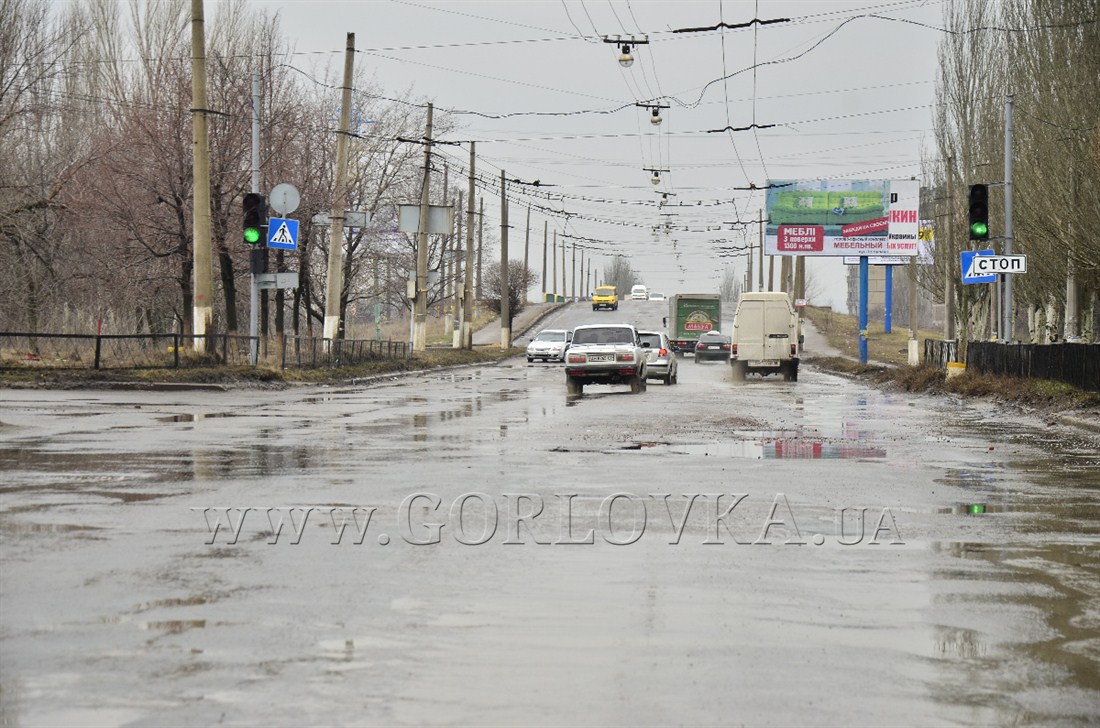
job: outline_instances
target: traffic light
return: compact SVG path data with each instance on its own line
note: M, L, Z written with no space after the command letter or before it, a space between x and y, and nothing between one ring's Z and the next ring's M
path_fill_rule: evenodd
M989 240L988 186L983 184L977 184L970 187L969 196L969 239L979 241Z
M266 222L266 202L264 196L258 193L246 193L243 199L243 236L245 244L255 245L261 242L263 229Z

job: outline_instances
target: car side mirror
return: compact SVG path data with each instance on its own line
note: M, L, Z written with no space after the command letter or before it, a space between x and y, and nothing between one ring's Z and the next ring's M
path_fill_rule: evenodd
M641 345L642 348L651 348L651 346L650 342L642 342Z
M666 317L665 316L662 320L662 325L667 327L668 323L668 318Z

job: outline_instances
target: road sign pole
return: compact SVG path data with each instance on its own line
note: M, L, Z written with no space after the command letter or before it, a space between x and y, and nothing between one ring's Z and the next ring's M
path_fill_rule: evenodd
M868 279L869 267L868 256L862 254L860 258L859 301L859 355L861 364L868 364L868 334L867 330L868 324Z
M252 165L251 176L251 193L259 193L261 184L260 173L260 137L261 129L260 106L260 78L258 72L252 72L252 119L251 142ZM250 364L255 367L258 363L259 348L258 343L259 289L256 277L257 272L252 264L250 252L250 299L249 320Z

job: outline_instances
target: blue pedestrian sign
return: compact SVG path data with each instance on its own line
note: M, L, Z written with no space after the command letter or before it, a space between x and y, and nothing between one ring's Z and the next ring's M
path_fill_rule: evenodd
M276 249L289 250L293 251L297 249L297 245L299 226L299 220L276 218L272 217L268 222L268 234L267 247Z
M962 251L960 255L962 278L962 284L993 283L997 281L997 274L983 275L972 275L973 261L976 256L994 256L994 250L980 250L978 251Z

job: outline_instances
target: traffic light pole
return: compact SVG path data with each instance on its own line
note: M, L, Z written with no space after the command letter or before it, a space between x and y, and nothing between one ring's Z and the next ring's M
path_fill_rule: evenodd
M1013 255L1013 233L1012 220L1013 216L1012 197L1012 183L1013 103L1013 96L1008 94L1005 98L1005 137L1004 160L1005 179L1004 192L1005 225L1004 234L1004 255ZM1004 293L1004 300L1002 308L1002 337L1007 342L1014 342L1013 299L1013 274L1002 274Z
M260 173L259 169L260 155L260 78L257 72L252 73L252 131L251 146L252 160L251 183L250 192L255 193L260 193ZM252 366L257 366L259 349L258 333L259 290L256 276L257 272L250 256L250 307L249 318L250 362Z

